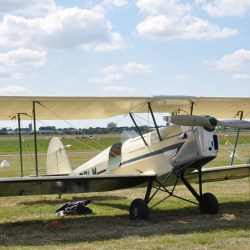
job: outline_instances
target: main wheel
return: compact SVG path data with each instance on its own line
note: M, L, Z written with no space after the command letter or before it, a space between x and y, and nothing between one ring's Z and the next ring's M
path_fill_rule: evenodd
M140 199L137 199L133 200L130 206L129 212L130 216L130 220L134 220L141 219L148 220L149 218L149 211L147 203L144 200Z
M213 215L218 213L219 209L219 205L216 197L211 193L204 193L201 197L199 204L200 211L203 213L208 214L209 214Z

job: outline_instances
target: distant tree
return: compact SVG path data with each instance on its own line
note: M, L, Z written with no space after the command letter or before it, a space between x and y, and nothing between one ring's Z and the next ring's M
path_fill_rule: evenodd
M0 128L0 135L6 135L7 133L7 129L6 128L2 128L1 130Z
M113 122L109 122L107 125L108 128L116 128L117 126L117 124Z

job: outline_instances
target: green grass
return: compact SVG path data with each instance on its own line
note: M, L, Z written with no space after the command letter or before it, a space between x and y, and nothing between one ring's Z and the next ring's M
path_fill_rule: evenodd
M114 143L120 142L120 134L107 134L105 135L100 135L100 140L93 139L80 136L69 136L61 137L63 144L66 145L70 144L72 147L67 148L68 155L73 169L85 162L104 149ZM0 162L6 159L10 162L11 166L10 168L0 169L0 177L8 177L20 176L20 171L19 144L18 136L0 136ZM232 145L235 139L235 132L227 132L226 136L219 133L220 148L218 156L215 160L208 164L208 166L214 166L229 165L231 162L230 154L233 152ZM32 135L23 135L22 138L23 157L24 173L26 175L32 175L35 171L34 139ZM42 174L46 173L46 153L50 139L52 138L52 135L49 136L45 135L38 135L37 140L38 157L39 173ZM238 148L240 153L237 152L240 159L236 157L234 163L235 164L240 164L248 162L250 157L250 143L249 132L241 132L240 135Z
M104 149L112 144L120 141L120 134L111 134L109 135L100 135L99 140L92 138L81 136L58 136L62 141L65 146L69 144L73 146L66 149L70 151L81 150L87 150L95 148L96 149ZM13 152L19 152L19 140L18 136L0 136L0 153ZM37 146L38 152L42 152L47 151L48 146L51 139L54 135L37 135ZM31 135L22 135L22 150L25 154L25 152L34 152L34 137Z
M114 143L120 142L120 134L111 134L109 135L101 135L99 140L88 138L82 138L82 136L73 136L61 137L62 143L65 145L73 145L67 149L68 155L73 169L90 159L97 154ZM11 166L7 168L0 168L0 177L11 177L20 176L21 172L20 167L19 142L18 136L0 136L0 163L4 160L8 160ZM31 175L35 173L35 164L34 143L34 139L32 135L21 136L23 140L22 144L22 148L23 154L22 154L24 170L24 175ZM50 139L54 136L38 135L37 140L38 158L39 174L46 174L46 154Z
M56 199L56 195L19 197L0 197L0 249L107 249L230 249L250 249L250 178L245 179L204 184L204 192L211 192L216 195L220 204L219 214L213 216L200 214L198 207L190 203L172 198L167 200L150 211L150 221L130 221L128 217L129 205L134 198L143 198L145 194L145 188L132 189L110 192L63 195L61 200ZM67 201L78 200L91 199L91 203L88 207L92 209L95 214L83 216L72 216L60 218L55 216L54 211ZM11 163L11 167L0 169L0 176L19 176L19 154L14 151L0 153L2 160L8 154L8 159ZM97 152L89 149L81 150L81 142L79 145L69 151L69 157L74 168ZM227 165L230 160L229 156L231 151L228 145L222 145L220 152L216 160L209 164L210 166ZM24 159L25 173L27 175L34 171L34 157L27 148ZM46 153L40 146L42 142L39 146L39 172L45 171ZM43 229L43 221L58 219L60 226L55 229ZM194 199L184 186L178 186L175 194L190 199ZM117 142L118 136L100 138L100 143L109 143ZM242 156L246 159L250 156L248 145L241 148ZM11 148L10 144L6 143L6 139L0 138L2 147ZM153 202L155 202L164 197L164 193L158 193ZM11 138L6 138L9 140L18 144L18 140ZM45 144L49 141L44 138L39 138ZM72 142L76 144L74 138L69 138ZM65 140L64 144L71 144L71 142Z
M128 216L128 211L131 200L138 197L143 197L146 189L142 188L102 193L94 193L62 196L62 200L57 200L55 195L1 198L0 209L0 249L110 249L226 249L248 249L250 245L250 202L249 198L250 184L248 178L240 181L233 181L205 184L203 189L215 193L220 203L220 212L215 216L201 214L195 205L171 198L150 211L150 221L129 221ZM91 199L92 203L87 206L93 210L93 215L57 218L53 212L62 204L71 200ZM42 221L53 219L59 220L60 226L54 229L43 229ZM191 195L181 185L176 192L192 199ZM163 197L162 193L156 199Z
M57 135L62 141L64 145L70 144L73 146L67 149L67 151L86 150L91 150L94 148L98 150L104 149L114 143L120 142L120 134L106 134L104 135L98 135L99 139L91 138L87 137L84 135L71 135L67 136L63 135L64 136ZM19 153L19 140L18 136L0 136L0 153L13 152ZM22 135L22 148L23 152L34 152L34 139L33 135ZM236 137L235 132L226 132L226 134L218 133L220 145L226 146L227 145L233 145ZM38 152L43 152L47 150L49 142L53 135L37 135L37 146ZM238 145L249 145L250 143L249 132L242 131L240 134L238 141Z

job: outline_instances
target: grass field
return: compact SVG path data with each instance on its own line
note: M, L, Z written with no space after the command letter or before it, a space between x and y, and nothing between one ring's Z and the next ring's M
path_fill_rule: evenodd
M63 195L61 200L56 199L56 195L17 197L6 197L0 198L0 249L185 249L250 249L250 178L238 180L204 184L204 192L211 192L216 195L220 204L220 209L217 215L208 215L200 214L198 207L193 204L171 198L150 211L150 221L130 221L128 217L128 211L131 201L136 198L144 198L146 188L130 189L112 192ZM67 201L77 200L90 199L91 203L88 207L92 209L94 214L76 217L72 216L60 218L55 216L54 211ZM12 143L6 143L6 139L0 138L1 148L0 160L7 158L11 163L11 167L0 170L1 177L19 176L19 156L16 150L6 152L6 147L13 147L19 140L8 138ZM65 141L64 144L74 144L68 153L74 167L96 153L92 150L85 148L81 151L81 142L77 147L75 141ZM229 155L232 149L222 141L219 157L209 166L228 165L230 161ZM31 150L27 147L24 160L25 174L30 174L34 168L34 157ZM47 143L47 138L39 138L45 141L39 144L39 167L41 172L45 172L44 163L46 159L46 152L40 146ZM247 160L250 156L249 143L245 143L243 138L239 146L243 158ZM43 222L54 220L59 220L59 227L52 229L43 229ZM193 199L191 194L182 186L178 186L176 194L189 199ZM99 143L106 144L118 141L118 135L101 139ZM160 194L154 199L159 200L165 194ZM26 143L30 138L25 138ZM70 138L64 140L74 140Z
M214 216L200 214L196 206L179 200L171 199L152 210L149 221L129 221L128 216L128 208L132 199L144 196L145 189L142 188L104 193L92 193L81 195L64 195L60 201L55 196L11 197L0 199L0 237L1 249L127 249L243 249L250 249L250 202L249 198L250 184L248 178L244 180L205 184L204 189L217 195L220 205L220 212ZM54 214L55 210L64 203L72 200L91 199L92 203L88 207L94 211L93 215L57 218ZM57 219L60 224L58 228L52 229L43 229L42 221ZM178 187L178 193L191 199L191 195L182 187Z

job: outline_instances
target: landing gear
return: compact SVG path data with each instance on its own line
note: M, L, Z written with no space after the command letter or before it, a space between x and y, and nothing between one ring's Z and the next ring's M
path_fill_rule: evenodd
M199 192L198 194L186 179L182 174L180 177L181 179L184 184L194 196L197 199L199 207L201 213L214 215L218 213L219 209L219 205L216 197L211 193L204 193L203 195L202 188L202 175L201 168L198 168L199 176Z
M130 208L130 219L133 220L140 219L149 220L149 209L147 204L151 201L156 194L160 191L167 193L167 196L149 208L157 207L157 205L170 197L173 197L198 205L201 213L213 215L217 214L219 210L219 205L216 197L211 193L204 193L203 195L202 188L202 174L201 167L197 168L198 172L198 178L199 189L197 192L188 180L185 175L185 171L177 173L174 171L170 172L164 179L160 181L159 179L155 178L150 179L144 201L141 199L136 199L131 203ZM175 188L181 179L182 182L192 194L196 198L196 202L181 197L174 194ZM172 190L169 190L166 184L171 183L173 184ZM152 195L151 193L153 187L155 191ZM155 182L156 186L153 186Z
M134 220L141 219L148 220L149 218L149 209L147 203L142 199L136 199L134 200L133 200L130 206L129 212L130 218L130 220Z
M218 213L219 207L219 205L216 197L211 193L204 193L200 198L199 204L200 212L205 214L209 214L213 215Z

